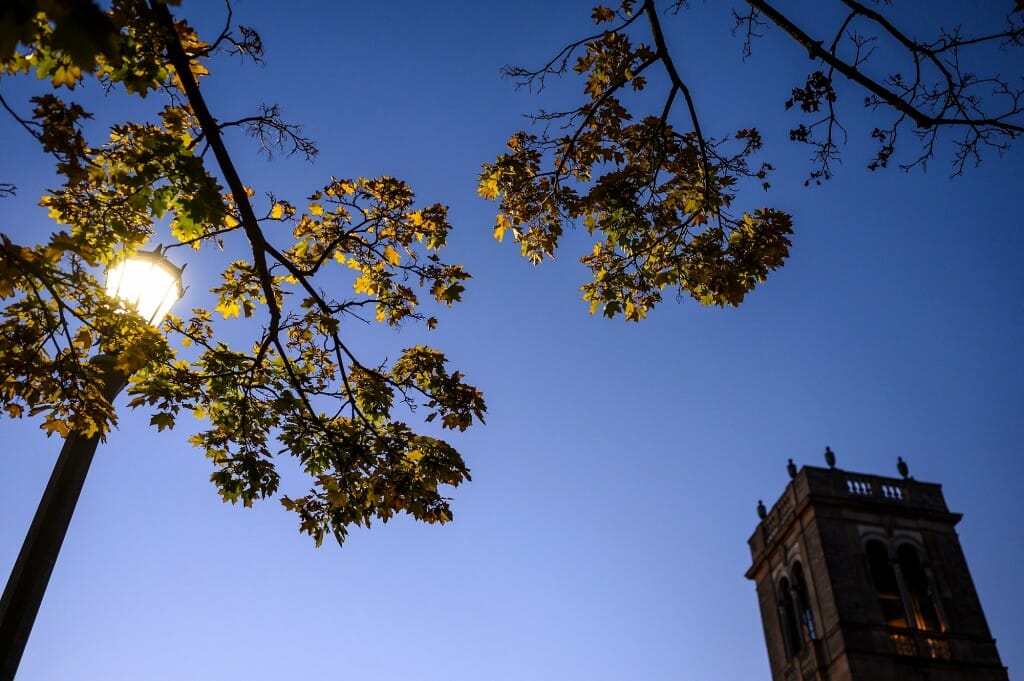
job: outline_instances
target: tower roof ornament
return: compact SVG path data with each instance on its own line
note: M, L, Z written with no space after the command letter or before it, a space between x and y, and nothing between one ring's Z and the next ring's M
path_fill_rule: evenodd
M826 446L824 454L826 462L829 468L835 468L836 464L836 457L834 453L829 446Z
M794 463L793 459L789 457L787 467L787 471L791 479L796 477L797 473L797 467Z
M901 456L898 456L897 469L899 473L903 479L908 479L909 475L909 468L906 462L902 458Z

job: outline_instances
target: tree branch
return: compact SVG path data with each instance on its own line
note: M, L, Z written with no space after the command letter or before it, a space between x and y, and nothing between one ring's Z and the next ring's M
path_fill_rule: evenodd
M808 51L810 58L820 60L848 78L866 89L880 101L910 118L918 128L926 129L939 125L991 126L1013 135L1024 133L1024 126L1004 121L1004 117L952 118L928 114L903 99L899 95L868 76L854 66L842 60L823 47L823 43L815 40L787 17L776 9L765 0L745 0L748 4L768 18ZM849 4L850 0L842 0Z

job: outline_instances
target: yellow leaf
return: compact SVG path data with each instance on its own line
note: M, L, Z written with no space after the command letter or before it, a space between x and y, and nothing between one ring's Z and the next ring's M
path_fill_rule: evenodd
M284 211L284 207L281 203L277 203L272 207L271 214L272 219L281 219L283 215Z
M90 438L99 433L100 431L98 424L94 421L90 420L87 425L83 428L79 430L79 434L80 434L87 438Z
M93 342L93 337L91 331L88 327L83 327L79 329L74 338L74 344L83 348L90 348Z
M81 78L81 71L79 67L71 65L67 66L62 65L57 68L51 77L51 81L54 87L65 86L69 89L73 89L77 80Z
M502 242L505 231L511 227L511 223L507 217L503 214L498 214L496 220L493 236L499 243Z
M324 212L323 208L319 203L314 203L309 205L309 211L312 215L317 216L322 216Z
M69 429L66 422L51 416L49 416L40 427L47 431L47 436L49 436L55 432L59 433L62 437L66 437L69 433Z
M399 265L401 259L400 255L397 250L390 245L385 247L384 257L390 264L395 266Z
M615 19L615 13L611 8L599 5L594 8L592 15L593 20L597 23L609 22Z
M373 283L371 279L365 275L356 278L353 284L354 291L357 293L366 293L368 294L373 293Z
M478 193L482 198L491 200L496 198L499 193L498 179L499 173L491 173L488 177L483 178L478 188Z
M221 312L224 318L226 319L230 317L238 317L240 313L240 306L237 302L230 300L226 300L221 302L215 307L215 311Z

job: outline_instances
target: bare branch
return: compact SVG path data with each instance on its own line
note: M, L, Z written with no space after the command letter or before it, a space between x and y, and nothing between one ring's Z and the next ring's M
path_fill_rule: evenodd
M748 60L752 55L752 46L753 40L763 37L762 29L767 26L767 23L760 19L760 16L756 9L751 8L746 14L740 14L735 8L731 10L734 23L732 30L733 36L742 28L744 32L744 38L742 52L744 60Z
M275 153L281 153L289 157L300 153L307 161L311 161L318 155L319 149L312 140L302 135L303 125L285 123L281 118L279 105L260 105L260 115L218 124L220 129L231 127L244 127L248 135L258 141L261 150L270 159L274 158Z
M237 30L240 34L240 38L236 38L230 34L225 37L232 44L232 49L226 51L230 54L234 54L251 59L256 64L263 65L264 61L263 57L264 51L262 40L260 36L255 29L249 26L239 25Z
M856 0L840 0L850 10L828 47L805 32L792 20L765 0L746 0L749 6L772 21L827 68L812 74L805 89L796 89L787 106L798 100L803 111L815 111L824 100L828 102L829 116L812 124L799 126L791 132L791 138L817 145L816 161L819 165L813 175L828 177L828 162L837 151L830 134L835 125L833 74L839 73L869 92L864 103L871 109L888 108L898 114L890 127L876 127L872 135L881 145L869 169L885 167L894 152L898 128L905 123L913 123L921 151L914 161L900 166L906 168L925 164L935 153L940 129L962 131L954 142L953 175L961 174L967 162L980 162L982 149L1002 151L1024 130L1023 113L1024 91L998 76L981 77L960 65L961 48L987 43L1013 47L1024 44L1024 22L1009 16L1007 30L976 37L961 37L959 30L941 32L937 39L929 43L913 40L879 11ZM912 75L904 77L899 71L881 79L869 75L864 68L873 51L877 37L852 29L853 20L868 21L901 49L912 65ZM852 57L841 56L837 47L844 36L853 48ZM829 132L823 141L813 137L810 132L820 125ZM823 82L812 87L813 77L820 77Z

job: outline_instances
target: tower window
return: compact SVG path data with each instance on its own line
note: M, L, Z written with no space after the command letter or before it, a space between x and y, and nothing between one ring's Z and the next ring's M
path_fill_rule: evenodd
M935 604L935 595L921 562L917 551L911 544L905 543L897 548L897 557L907 593L914 625L917 629L932 631L942 631L943 627Z
M816 633L805 576L801 564L797 561L792 569L796 608L799 620L805 636L807 640L812 641L817 638Z
M901 598L899 586L889 555L888 546L879 540L869 540L865 547L869 570L883 618L887 625L893 627L908 627L909 625Z
M779 583L778 587L779 593L780 613L787 659L797 654L802 649L802 643L797 616L797 610L795 605L790 581L784 577Z

